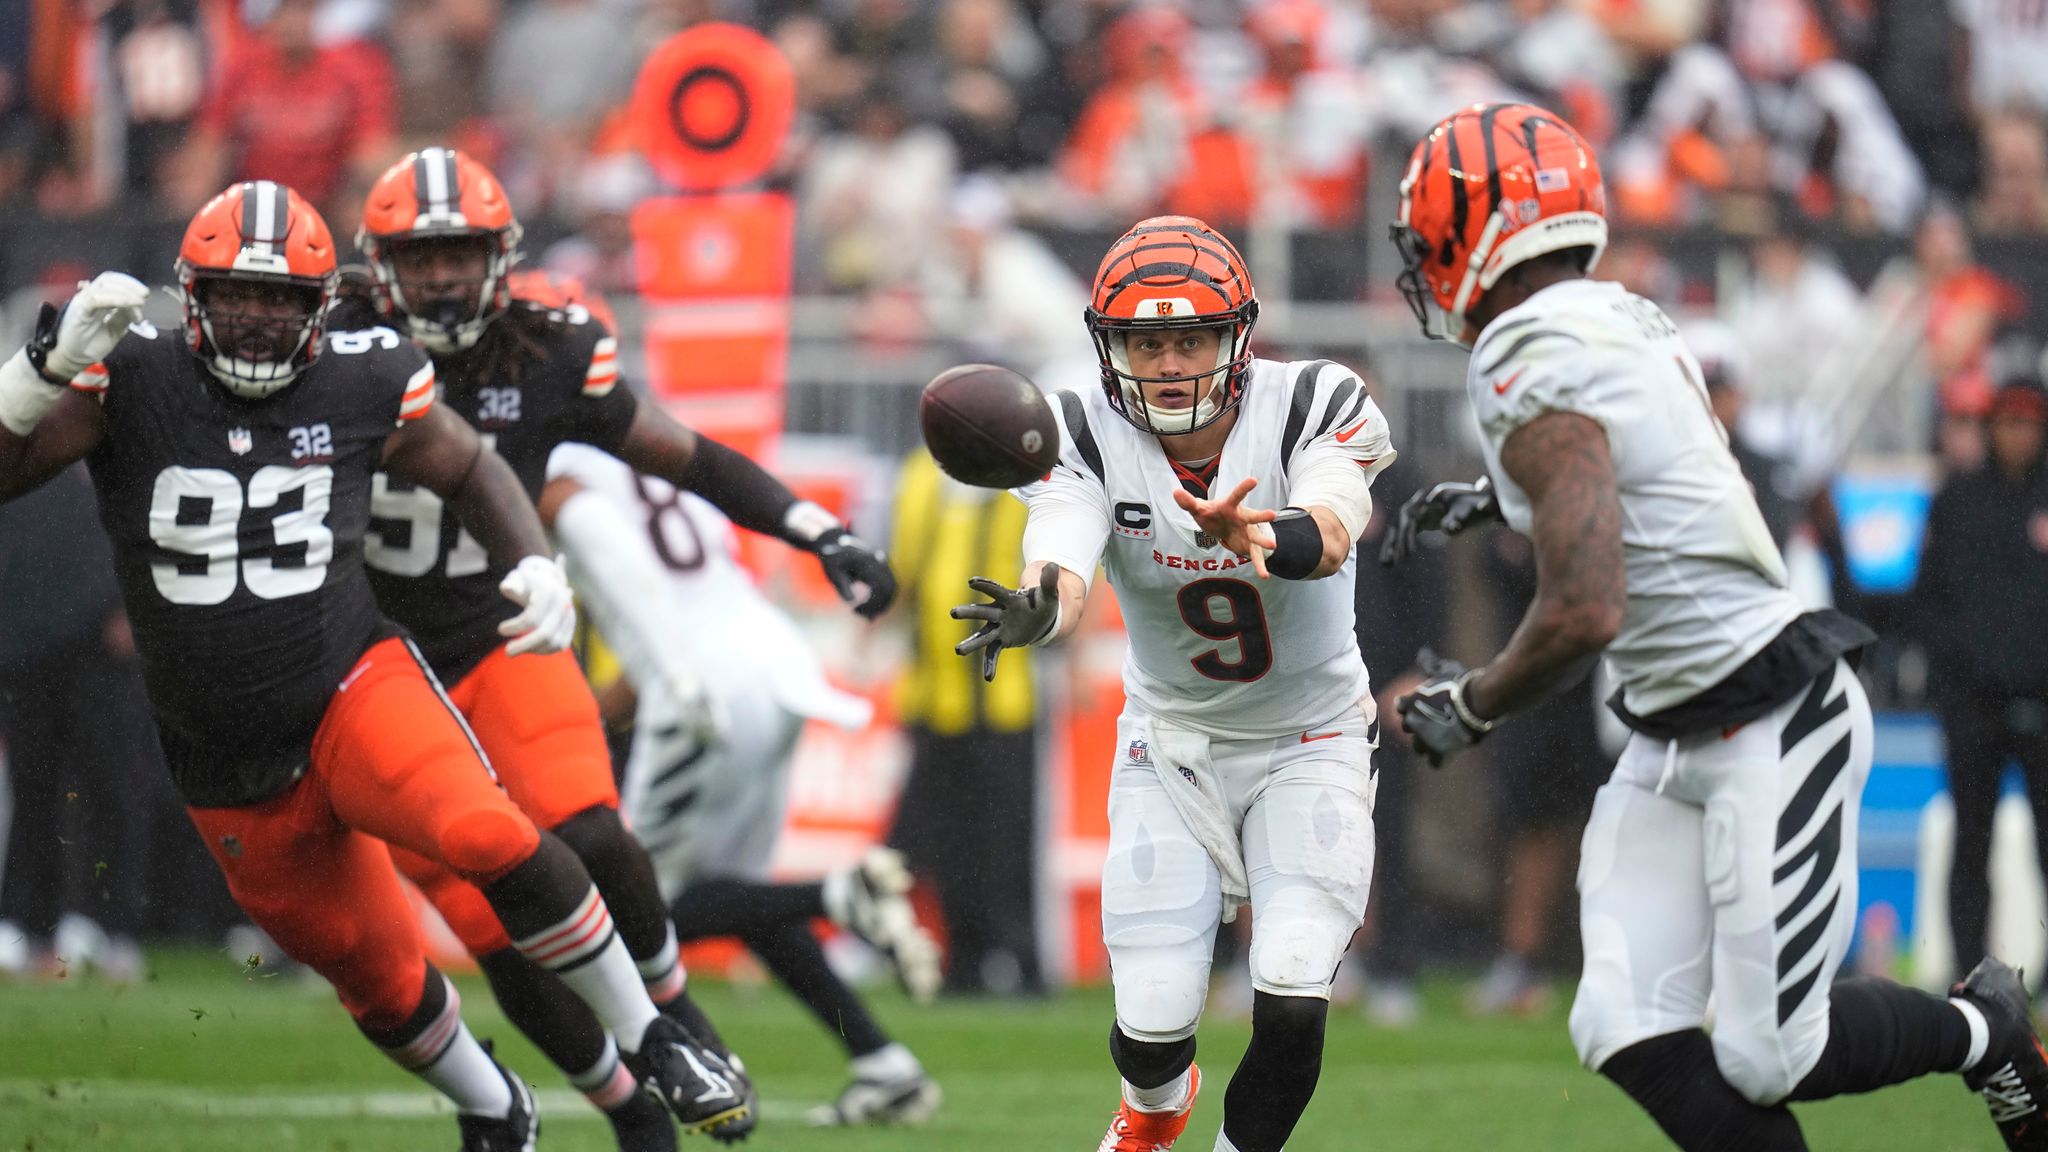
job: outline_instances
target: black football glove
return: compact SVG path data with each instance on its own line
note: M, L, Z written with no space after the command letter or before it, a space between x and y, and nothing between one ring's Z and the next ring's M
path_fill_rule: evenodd
M1390 566L1415 553L1419 533L1438 530L1447 536L1454 535L1469 527L1501 519L1496 495L1487 476L1473 482L1443 482L1425 491L1419 490L1404 502L1397 515L1397 520L1384 537L1379 557L1381 565Z
M1465 685L1473 673L1456 661L1439 657L1427 647L1418 653L1416 663L1426 678L1414 693L1400 697L1396 704L1413 745L1433 767L1440 767L1446 755L1478 743L1495 725L1472 712L1464 700Z
M950 609L952 619L982 621L982 626L954 648L959 655L981 654L981 671L985 681L993 681L1001 649L1030 646L1044 639L1058 623L1060 566L1046 563L1037 587L1025 590L1012 590L984 576L969 579L969 588L989 597L992 602L961 605Z
M862 617L873 620L883 614L892 604L897 592L897 582L883 551L867 543L843 528L833 528L818 538L813 546L826 576L840 596ZM857 585L866 585L866 599L858 599Z

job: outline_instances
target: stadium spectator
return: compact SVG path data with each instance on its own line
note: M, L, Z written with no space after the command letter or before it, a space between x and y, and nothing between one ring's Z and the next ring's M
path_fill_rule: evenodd
M1965 55L1969 97L1975 114L1981 118L2008 106L2019 105L2048 114L2048 19L2036 5L1998 0L1949 0L1949 8L1969 33Z
M1327 14L1317 0L1267 0L1248 9L1244 22L1263 59L1263 70L1251 87L1236 101L1231 119L1258 177L1254 185L1258 211L1293 228L1328 230L1351 226L1362 210L1368 165L1363 97L1355 71L1330 67L1323 52Z
M599 296L637 294L639 285L631 217L632 208L654 192L654 180L644 161L635 154L623 153L590 160L577 175L573 189L572 212L577 231L547 247L541 262L547 270L574 278Z
M1982 233L2003 237L2035 237L2048 235L2048 117L2038 110L2014 109L1994 114L1983 123L1981 155L1983 166L1978 195L1971 212L1973 226Z
M956 167L951 141L935 126L913 123L894 83L882 79L871 85L858 102L854 130L825 137L816 144L798 183L798 209L805 236L815 246L826 286L838 290L896 289L909 285L935 241L932 222L943 218Z
M459 146L472 154L494 159L495 151L481 146L477 134L494 130L486 127L491 58L501 21L500 0L404 0L391 6L389 35L398 87L399 128L409 138L432 138L435 142Z
M396 88L384 49L365 40L322 46L313 36L318 0L279 0L270 16L252 35L237 38L201 116L188 153L182 157L170 186L172 208L195 209L229 180L273 179L291 187L321 209L338 236L352 235L356 199L386 162L394 143Z
M101 68L107 80L101 100L111 100L118 114L99 119L117 135L111 146L94 150L99 157L118 157L119 171L107 175L124 199L153 202L165 176L165 167L176 156L200 111L206 94L208 56L203 36L201 10L197 0L123 0L108 7L100 19Z
M1748 391L1760 405L1776 408L1796 406L1806 395L1835 335L1848 332L1860 310L1861 293L1824 250L1809 243L1799 223L1771 221L1749 247L1750 278L1731 299L1722 300L1722 314L1736 333L1752 373Z
M1927 297L1925 358L1942 410L1981 415L1992 394L1991 346L2003 326L2023 314L2024 302L2017 290L1976 262L1961 217L1948 205L1938 205L1925 216L1915 237L1914 253Z
M898 476L890 552L914 649L896 697L896 713L911 737L912 761L889 842L935 887L946 929L946 993L954 995L1037 993L1045 988L1038 955L1036 891L1038 760L1035 654L1020 649L1007 654L1005 676L984 685L977 662L955 654L953 647L973 629L948 615L970 576L1020 571L1025 506L1003 492L969 487L946 477L921 447L905 461Z
M635 71L628 62L631 25L620 11L592 0L538 0L513 14L498 34L490 62L490 107L515 147L505 178L513 200L528 203L538 200L555 207L565 197L576 168L605 113L628 95Z
M1926 169L1932 186L1957 199L1967 195L1976 182L1977 146L1967 90L1967 34L1948 5L1920 0L1874 0L1860 59L1896 117L1902 134Z
M1072 320L1088 306L1088 289L1039 237L1014 225L1011 200L1000 184L985 176L965 179L951 197L945 242L936 249L921 278L926 314L935 329L961 340L964 358L1010 365L1049 391L1069 386L1090 387L1100 378L1093 344Z
M936 51L926 58L911 80L913 100L927 118L941 125L953 139L962 172L971 173L987 168L1013 170L1044 159L1051 149L1027 138L1019 131L1027 100L1047 66L1046 49L1011 0L948 0L938 9Z
M1249 214L1254 174L1249 153L1238 136L1217 127L1210 102L1189 73L1186 60L1191 30L1188 19L1174 8L1154 4L1135 8L1112 24L1104 38L1111 70L1110 80L1088 100L1058 162L1063 179L1100 220L1120 222L1168 211L1197 216L1224 226L1243 222Z
M1983 467L1950 478L1933 500L1913 602L1913 632L1930 657L1929 685L1947 742L1947 775L1955 807L1955 848L1949 883L1949 913L1957 971L1966 971L1985 955L1989 900L1988 868L1993 820L2006 764L2016 757L2025 775L2043 863L2048 863L2048 636L2041 621L2048 620L2048 476L2043 467L2044 433L2048 433L2048 391L2031 377L2006 381L1990 403L1988 460Z
M0 881L0 970L19 957L54 976L90 966L115 981L141 979L143 960L135 935L141 929L151 866L149 850L152 816L165 791L135 654L115 583L111 551L94 513L92 491L80 470L64 471L36 494L0 507L0 744L4 744L14 811ZM11 945L24 933L33 942L25 951Z

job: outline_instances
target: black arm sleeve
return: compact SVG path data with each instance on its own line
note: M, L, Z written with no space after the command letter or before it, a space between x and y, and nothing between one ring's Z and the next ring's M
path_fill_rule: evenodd
M742 528L783 539L796 546L814 551L821 540L831 537L829 532L817 539L798 538L783 523L796 498L786 485L743 454L699 433L688 465L679 479L682 485L709 501Z

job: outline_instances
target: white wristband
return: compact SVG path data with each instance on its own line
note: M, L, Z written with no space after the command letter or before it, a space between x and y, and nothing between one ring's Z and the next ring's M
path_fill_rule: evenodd
M62 386L50 383L30 364L24 347L0 365L0 423L16 436L27 438L65 391Z
M1063 619L1063 600L1056 599L1055 606L1055 615L1051 624L1041 636L1030 642L1031 647L1043 647L1053 643L1060 633L1061 624Z
M812 501L802 500L791 505L784 515L783 526L790 536L807 543L815 541L827 533L842 527L838 519L826 509Z

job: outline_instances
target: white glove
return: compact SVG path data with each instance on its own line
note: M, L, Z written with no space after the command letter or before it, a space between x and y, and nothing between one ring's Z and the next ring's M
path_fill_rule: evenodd
M513 656L529 653L549 654L565 650L572 643L576 619L573 595L560 562L552 558L533 555L525 557L501 582L499 591L523 609L518 615L500 624L498 630L501 635L512 638L505 650Z
M81 282L78 291L64 307L55 340L44 360L44 372L49 378L67 380L109 355L131 326L142 319L142 310L150 295L150 289L136 278L117 271L106 271L88 282Z

